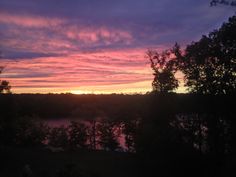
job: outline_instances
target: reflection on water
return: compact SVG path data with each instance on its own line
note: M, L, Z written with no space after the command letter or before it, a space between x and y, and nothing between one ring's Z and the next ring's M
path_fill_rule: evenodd
M91 122L84 120L72 118L63 118L59 119L50 119L45 121L49 127L53 128L55 127L59 127L63 126L64 127L68 127L71 121L75 121L79 123L82 123L91 128ZM117 140L118 138L119 145L122 149L124 151L128 150L127 149L126 145L125 144L125 136L122 132L122 130L120 130L119 133L119 135L117 135ZM117 126L117 127L115 128L120 129L122 128ZM101 147L99 146L96 148L101 149Z

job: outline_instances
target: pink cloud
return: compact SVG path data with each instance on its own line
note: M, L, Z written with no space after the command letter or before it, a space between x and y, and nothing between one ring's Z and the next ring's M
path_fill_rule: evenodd
M143 56L144 55L143 50L132 50L128 51L112 51L89 53L79 53L62 57L48 57L32 59L8 60L3 58L3 63L7 66L1 77L10 81L13 89L12 91L16 93L29 92L39 92L41 87L43 92L49 92L72 91L73 93L81 91L88 93L96 92L102 92L103 89L105 93L118 92L142 91L150 90L152 76L151 71L146 61Z
M71 26L67 28L59 28L59 33L65 33L66 36L70 39L76 40L80 41L84 43L92 43L103 42L108 45L112 43L120 42L122 41L126 43L126 44L130 44L132 42L133 38L131 33L130 32L118 29L111 28L105 27L96 27L76 26Z
M2 65L7 66L1 75L2 79L9 80L12 86L12 91L15 93L34 93L38 92L42 93L55 92L90 93L125 93L140 92L144 93L151 90L151 85L153 78L152 71L146 58L144 57L146 49L129 49L125 50L121 50L86 53L77 53L63 57L46 57L31 59L10 60L4 59L2 61ZM180 93L184 91L183 83L181 83ZM177 77L182 77L181 73L178 73Z
M84 26L81 24L64 26L59 23L55 23L59 25L50 29L50 24L56 22L52 19L47 19L39 17L34 19L33 17L9 16L10 20L6 20L3 14L0 13L0 23L4 22L12 24L18 24L23 26L23 28L14 28L10 27L9 30L4 33L4 38L2 38L1 43L3 43L6 48L8 48L31 52L52 53L62 54L69 53L73 53L79 51L87 50L96 48L101 49L105 46L112 49L115 45L123 46L130 45L134 40L133 36L129 31L125 31L120 29L116 29L109 27L92 27ZM27 27L34 26L34 30ZM49 27L49 28L45 29L40 27Z
M0 23L12 24L25 27L48 27L60 25L63 23L63 20L58 18L49 18L37 16L32 16L22 15L16 14L18 15L13 14L11 14L4 12L0 12Z

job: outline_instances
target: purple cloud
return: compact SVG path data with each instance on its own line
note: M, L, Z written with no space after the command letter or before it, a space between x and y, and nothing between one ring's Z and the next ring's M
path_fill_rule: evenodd
M51 87L75 87L75 83L84 87L93 85L100 85L103 90L105 85L128 84L137 90L138 82L150 82L145 87L143 83L140 88L150 89L152 76L150 73L146 59L144 58L145 52L148 48L154 48L163 49L171 46L176 42L184 45L194 40L198 40L202 35L207 33L218 27L230 16L234 14L234 10L230 7L210 7L210 1L202 0L144 0L121 0L117 1L107 0L24 0L0 0L0 40L1 62L7 66L6 73L1 76L9 78L16 87L28 88L33 87L39 87L39 81L46 90L46 83Z

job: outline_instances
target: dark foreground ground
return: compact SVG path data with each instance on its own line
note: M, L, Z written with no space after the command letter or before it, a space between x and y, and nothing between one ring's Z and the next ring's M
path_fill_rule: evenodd
M88 150L81 150L66 152L52 152L46 149L38 148L1 148L0 159L0 177L186 177L235 177L236 171L236 160L231 156L226 157L223 161L219 163L216 157L214 162L212 157L199 157L179 158L168 160L163 157L158 158L154 161L150 161L147 163L143 163L133 154L121 152L96 151ZM30 168L30 173L28 169L28 168Z
M116 152L95 151L81 150L76 151L72 152L51 152L48 150L43 149L25 148L5 148L1 150L1 162L0 177L19 177L23 176L26 177L27 166L29 166L33 177L127 177L138 176L138 175L135 157L131 154Z

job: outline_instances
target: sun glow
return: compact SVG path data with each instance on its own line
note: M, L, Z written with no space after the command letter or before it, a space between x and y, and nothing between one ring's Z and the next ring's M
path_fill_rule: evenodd
M148 63L144 57L145 49L140 50L114 51L107 51L84 53L79 53L71 55L57 57L43 57L31 59L24 59L16 60L2 59L2 64L7 66L1 76L2 79L8 80L11 84L13 93L63 93L84 94L88 94L95 93L93 94L124 93L144 93L151 90L152 72Z

